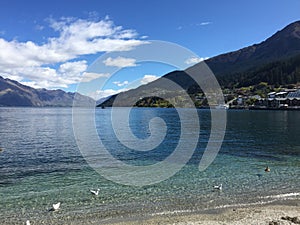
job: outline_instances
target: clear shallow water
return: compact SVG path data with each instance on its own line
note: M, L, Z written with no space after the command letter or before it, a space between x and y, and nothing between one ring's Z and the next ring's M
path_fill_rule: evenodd
M103 178L87 165L76 144L72 128L72 108L0 108L0 147L4 149L0 154L0 201L1 207L0 218L1 224L8 223L14 224L23 223L27 219L44 221L48 224L52 221L69 220L67 218L95 216L104 220L111 217L157 214L178 211L196 211L242 205L260 204L287 199L300 199L300 112L270 111L228 111L227 129L222 148L214 162L203 173L197 169L202 153L206 146L210 131L210 113L206 110L199 110L201 129L199 142L196 151L187 165L173 177L158 184L142 187L134 187L116 184ZM96 109L96 125L103 141L113 156L134 165L148 165L164 159L171 153L179 139L180 125L176 111L172 109L143 109L139 108L132 111L130 123L135 135L142 138L148 135L148 120L154 116L159 116L165 119L168 129L164 142L155 150L148 152L138 152L127 149L117 141L110 125L110 109ZM57 212L48 212L52 204L61 201L61 209ZM99 196L95 197L89 193L89 189L101 188ZM211 186L223 183L223 191L213 191ZM265 173L264 169L267 164L271 169L271 173Z

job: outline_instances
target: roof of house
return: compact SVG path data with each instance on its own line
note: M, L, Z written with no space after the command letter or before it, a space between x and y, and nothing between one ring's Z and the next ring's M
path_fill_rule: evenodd
M294 92L291 92L285 97L290 98L300 98L300 90L298 90Z

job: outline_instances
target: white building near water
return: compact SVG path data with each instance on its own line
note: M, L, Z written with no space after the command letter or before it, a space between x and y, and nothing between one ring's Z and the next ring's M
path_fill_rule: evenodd
M300 98L300 89L298 90L297 91L288 93L286 97L289 98Z
M286 96L290 93L283 91L281 92L272 92L268 93L268 99L279 98L283 98L288 97Z
M283 91L278 93L274 92L268 93L268 98L259 100L255 103L256 106L262 108L274 108L293 109L300 109L300 89L298 89L298 90L290 92Z
M275 96L276 92L272 92L268 93L268 98L270 99L271 98L275 98Z

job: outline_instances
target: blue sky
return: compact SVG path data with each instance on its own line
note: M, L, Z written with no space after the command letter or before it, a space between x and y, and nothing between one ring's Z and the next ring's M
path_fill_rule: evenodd
M160 0L145 1L131 0L123 1L81 0L21 1L0 1L0 76L11 78L30 86L53 89L58 88L68 91L74 91L82 76L86 75L90 80L108 76L107 74L99 73L89 74L87 70L90 64L107 52L124 52L144 44L149 40L161 40L175 43L189 49L201 58L210 57L238 49L264 40L290 23L300 19L300 0L281 1L277 0L253 1L240 1L236 0L226 1L209 0L211 1L191 0L180 1L176 0ZM117 60L111 59L111 66L118 66L124 73L114 77L102 90L98 90L98 97L109 93L113 93L124 88L139 77L143 82L153 80L159 76L174 69L173 67L156 64L143 66L134 69L135 63L125 58ZM120 62L123 66L114 65Z

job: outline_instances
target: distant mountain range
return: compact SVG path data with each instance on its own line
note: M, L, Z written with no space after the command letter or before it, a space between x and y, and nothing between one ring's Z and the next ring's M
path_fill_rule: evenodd
M257 44L232 52L216 56L204 61L214 73L222 88L235 88L259 84L261 82L265 82L271 85L294 84L300 82L300 20L290 24L261 43ZM162 95L174 98L180 97L181 93L170 90L158 88L156 87L163 87L164 79L166 78L173 81L179 85L190 94L193 94L201 91L199 86L185 72L190 70L194 71L201 67L201 62L183 71L174 71L165 75L161 78L132 90L115 95L98 105L101 106L111 106L114 100L118 95L119 104L115 106L129 106L128 100L133 98L138 99L138 96L160 96ZM201 76L201 70L199 69L199 76Z
M21 106L44 107L48 106L51 107L72 107L74 98L76 98L77 105L85 105L92 104L94 100L90 98L77 93L78 94L67 92L60 90L34 89L28 86L23 85L16 81L8 79L4 79L4 78L0 76L0 106Z

